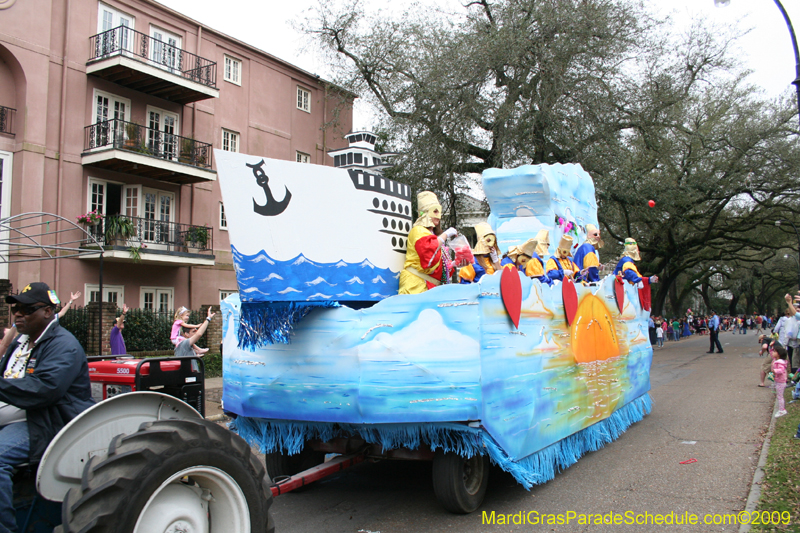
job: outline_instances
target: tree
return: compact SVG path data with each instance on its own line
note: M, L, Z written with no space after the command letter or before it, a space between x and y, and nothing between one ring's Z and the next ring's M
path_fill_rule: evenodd
M440 194L446 211L455 217L457 196L471 174L492 167L511 167L526 163L579 163L595 178L599 217L609 243L635 237L643 253L640 272L662 276L653 300L655 314L661 314L672 291L672 308L707 281L708 267L717 273L736 261L749 265L761 251L786 247L788 235L772 225L798 199L800 159L796 141L796 110L791 99L763 100L727 51L735 35L721 34L696 23L684 34L670 33L668 22L651 17L640 1L629 0L475 0L456 13L446 14L417 9L397 18L366 16L359 1L324 5L306 28L328 53L337 70L337 83L371 100L382 112L381 128L393 150L404 154L391 175L418 190L429 189ZM622 248L612 245L600 253L606 259ZM657 201L655 209L646 208L649 198Z
M392 149L404 153L392 175L419 190L426 188L441 194L454 212L457 208L454 197L468 186L468 175L489 168L531 163L576 161L587 146L619 131L619 89L624 84L626 63L644 52L641 37L651 23L640 2L603 0L484 0L470 3L461 12L442 14L416 8L393 20L381 15L366 16L359 2L324 4L304 30L317 37L337 71L337 83L371 100L383 113L382 129L392 141Z

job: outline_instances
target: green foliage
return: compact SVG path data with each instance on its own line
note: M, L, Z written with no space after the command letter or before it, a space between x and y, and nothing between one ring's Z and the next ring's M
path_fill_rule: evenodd
M112 241L121 238L125 240L135 236L136 228L131 220L123 216L111 216L106 219L105 226L105 238L106 242Z
M754 525L751 530L758 531L800 532L800 471L797 467L798 447L799 441L792 438L800 423L800 410L792 404L787 406L788 415L776 419L774 432L771 438L767 461L764 468L765 476L761 484L761 496L757 508L759 512L775 513L775 518L782 513L783 518L777 526L773 523ZM791 398L790 387L785 390L785 398L787 405Z
M190 226L185 235L185 245L205 249L207 245L209 237L209 228L204 226Z
M210 353L210 352L204 355L203 359L205 367L205 377L207 378L222 377L222 356L218 353Z
M85 351L87 350L90 329L89 319L89 315L86 308L79 308L72 305L65 315L59 319L59 324L75 336Z
M149 310L137 309L130 309L126 316L125 326L122 333L128 353L147 351L173 350L174 346L170 339L171 330L173 322L174 312L160 313ZM60 321L61 326L71 332L77 339L83 348L87 350L89 334L96 329L96 324L90 324L88 309L72 307ZM189 324L201 324L206 315L205 309L190 312ZM206 332L195 345L205 348L208 340ZM117 310L116 316L121 315L121 310Z
M604 262L616 262L625 237L635 237L643 256L638 269L645 275L658 274L662 281L653 287L653 312L660 315L666 306L679 311L689 297L700 296L709 306L716 290L748 293L747 306L763 306L787 279L776 275L770 283L750 290L745 279L732 284L731 264L747 271L799 244L790 225L774 226L775 219L794 220L793 207L800 198L800 149L797 143L797 110L793 95L767 101L747 80L731 51L736 34L697 22L687 31L675 31L668 20L656 20L647 10L647 3L629 0L476 0L449 14L442 9L413 9L394 18L384 13L367 14L358 0L325 2L303 28L316 39L338 72L336 82L371 101L380 114L379 137L388 150L402 154L386 175L415 189L436 191L446 213L442 224L456 225L459 211L457 196L470 188L474 174L490 167L507 168L529 163L580 163L594 178L599 218L608 246L600 252ZM715 273L724 273L721 283L710 280Z
M174 320L174 312L160 313L149 310L137 309L130 309L127 314L123 334L128 352L164 350L173 350L174 346L169 338ZM200 311L191 311L189 324L202 324L205 315ZM201 347L206 347L207 336L205 333L196 344ZM117 317L122 312L118 310Z

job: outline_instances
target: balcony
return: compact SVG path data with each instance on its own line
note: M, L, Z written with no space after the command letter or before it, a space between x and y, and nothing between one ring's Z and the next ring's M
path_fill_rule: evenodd
M0 133L11 135L15 135L14 125L14 121L16 110L8 107L0 106Z
M86 126L85 131L84 151L81 164L177 184L187 184L211 181L216 180L216 172L211 169L212 159L212 145L119 119L113 119Z
M219 90L216 86L216 63L124 26L120 26L90 37L90 50L92 55L87 63L87 73L129 88L185 105L189 103L210 98L219 98Z
M116 216L110 216L102 220L99 224L87 227L87 231L101 243L105 251L104 260L120 262L133 262L145 264L181 266L212 266L216 263L213 251L213 229L209 227L184 224L147 218ZM89 259L97 259L100 254L84 256ZM91 249L93 244L85 243L82 248Z

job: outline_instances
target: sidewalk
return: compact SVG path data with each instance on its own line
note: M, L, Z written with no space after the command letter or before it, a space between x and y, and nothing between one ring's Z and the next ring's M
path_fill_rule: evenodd
M224 414L221 407L222 389L223 381L221 377L216 378L207 378L205 381L205 414L206 418Z

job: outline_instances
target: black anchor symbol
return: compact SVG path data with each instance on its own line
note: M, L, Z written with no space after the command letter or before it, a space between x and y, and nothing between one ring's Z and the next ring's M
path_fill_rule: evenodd
M281 214L287 207L292 196L288 188L285 188L285 198L278 203L274 198L268 184L269 179L262 167L266 162L262 159L260 163L256 164L247 164L245 165L253 169L253 174L256 178L258 185L263 188L266 198L266 204L260 205L253 198L254 212L263 216L275 216Z

